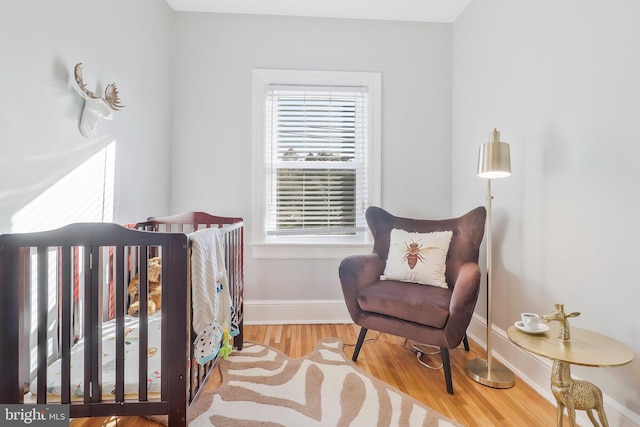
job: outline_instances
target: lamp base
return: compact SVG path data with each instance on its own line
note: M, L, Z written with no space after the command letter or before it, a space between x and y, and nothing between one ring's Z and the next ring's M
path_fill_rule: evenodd
M494 388L504 389L513 387L515 384L514 374L507 368L495 360L492 360L490 373L487 366L487 361L483 359L477 358L468 361L466 368L467 375L475 381L483 385Z

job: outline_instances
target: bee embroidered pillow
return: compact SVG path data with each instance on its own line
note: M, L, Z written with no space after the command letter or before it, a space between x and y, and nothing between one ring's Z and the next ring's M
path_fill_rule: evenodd
M447 254L453 233L448 231L425 233L409 232L398 229L392 229L390 236L390 247L385 269L381 280L395 280L412 282L442 287L447 287L445 276Z

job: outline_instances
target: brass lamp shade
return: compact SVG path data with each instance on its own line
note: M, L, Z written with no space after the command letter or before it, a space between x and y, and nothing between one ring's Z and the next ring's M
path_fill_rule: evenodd
M495 129L491 132L490 142L481 145L479 150L478 165L478 176L484 178L500 178L509 176L511 173L509 144L505 142L500 142L500 132Z

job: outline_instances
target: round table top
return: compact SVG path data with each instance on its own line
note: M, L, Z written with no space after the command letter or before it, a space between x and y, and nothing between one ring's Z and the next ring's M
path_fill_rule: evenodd
M566 343L558 338L559 322L548 322L550 329L546 332L539 334L531 334L521 331L513 325L508 328L507 333L509 339L517 345L530 352L550 359L562 361L577 365L597 367L616 366L624 365L632 361L634 354L626 345L608 336L570 325L570 340Z

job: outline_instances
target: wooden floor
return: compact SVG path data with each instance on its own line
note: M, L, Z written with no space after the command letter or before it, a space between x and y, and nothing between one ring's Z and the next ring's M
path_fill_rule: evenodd
M422 366L411 351L402 348L404 339L370 330L356 363L361 369L419 400L430 407L466 426L528 426L554 426L556 422L556 408L518 378L514 387L509 389L495 389L483 386L468 378L465 372L466 361L478 355L484 359L483 349L471 341L471 351L466 353L462 347L450 351L454 389L454 395L447 395L442 369L436 370ZM319 339L327 337L339 337L345 344L345 353L351 357L360 327L350 324L335 325L265 325L245 327L245 339L274 347L292 357L301 357L311 352ZM72 420L71 425L75 427L101 426L106 427L153 427L161 425L141 417L109 417ZM423 356L422 360L432 365L438 366L441 359L437 356ZM217 374L208 382L207 387L214 388L220 384L220 378ZM566 415L564 425L569 425Z

